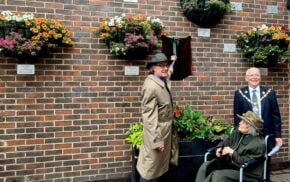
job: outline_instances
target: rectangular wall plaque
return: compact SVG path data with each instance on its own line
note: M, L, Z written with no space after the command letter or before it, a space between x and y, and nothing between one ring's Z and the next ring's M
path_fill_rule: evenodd
M210 37L210 29L208 28L198 28L198 36L201 37Z
M236 52L236 44L224 44L224 52Z
M267 76L268 74L268 68L259 68L261 76L262 75L263 76Z
M139 67L137 66L125 66L125 75L129 75L130 76L135 75L139 75Z
M243 10L242 7L242 3L235 2L231 2L232 8L232 10L238 11L242 11Z
M267 5L267 13L274 14L278 14L278 7L273 5Z
M33 64L17 64L17 74L22 75L34 75L35 73L35 65Z
M137 3L139 1L137 0L124 0L124 2Z

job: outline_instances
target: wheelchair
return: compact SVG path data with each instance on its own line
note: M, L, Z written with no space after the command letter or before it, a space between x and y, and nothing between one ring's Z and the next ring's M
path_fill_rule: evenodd
M267 181L267 177L268 161L271 157L273 155L278 152L280 148L278 146L274 147L270 152L268 146L268 145L271 138L275 138L274 137L271 133L271 135L266 135L265 137L266 151L263 158L262 158L258 160L253 159L246 162L240 166L239 167L239 182L243 182L243 175L244 171L248 169L256 166L262 162L263 164L263 171L261 175L261 179L256 179L260 182L265 182ZM204 158L204 162L208 161L208 160L213 158L213 155L215 155L215 147L211 147L213 148L209 148L207 152L205 153Z

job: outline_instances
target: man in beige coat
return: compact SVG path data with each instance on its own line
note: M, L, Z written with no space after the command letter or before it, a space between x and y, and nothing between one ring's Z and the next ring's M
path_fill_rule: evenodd
M170 162L177 165L178 155L178 147L177 138L173 129L173 106L171 93L167 85L167 78L169 78L169 61L163 53L157 53L147 65L147 68L150 69L150 73L144 83L142 90L142 119L144 124L143 131L143 139L137 163L137 169L141 176L140 182L154 182L158 180L156 179L168 171ZM175 55L170 58L174 61L177 59Z

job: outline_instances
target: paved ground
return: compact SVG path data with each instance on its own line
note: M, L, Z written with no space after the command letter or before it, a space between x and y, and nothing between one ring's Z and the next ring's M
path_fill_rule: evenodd
M290 165L289 168L280 170L274 171L271 172L271 182L289 182L290 180Z

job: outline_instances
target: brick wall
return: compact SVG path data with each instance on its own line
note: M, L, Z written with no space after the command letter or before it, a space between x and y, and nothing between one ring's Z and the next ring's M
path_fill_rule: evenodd
M211 30L211 38L203 38L197 37L197 26L190 22L182 15L179 0L140 0L137 4L125 3L121 0L0 0L0 11L7 10L25 12L33 12L36 17L56 18L62 22L72 31L75 44L72 48L60 48L44 58L26 61L36 63L36 74L31 76L21 76L16 74L16 64L20 62L15 58L0 57L0 87L1 115L5 117L0 121L0 139L7 142L7 147L0 147L0 181L27 181L64 182L75 181L80 182L106 179L125 178L130 176L131 168L131 152L130 147L124 140L126 131L132 123L140 121L140 90L147 73L145 66L150 57L145 60L131 61L117 59L109 55L105 46L89 29L95 28L104 17L113 17L122 13L131 14L142 14L153 16L162 19L170 36L179 37L192 36L193 75L182 81L172 82L174 99L180 106L188 103L205 115L213 115L232 123L232 106L234 90L246 84L244 77L245 70L251 65L245 62L240 51L236 53L223 53L223 43L236 43L235 37L237 33L264 23L278 23L289 25L289 12L286 8L286 0L231 0L243 3L243 11L235 11L225 16L221 23ZM274 88L277 92L283 123L283 135L285 142L283 149L274 160L278 162L289 160L289 68L289 63L268 69L269 74L263 78L262 84ZM140 76L124 76L124 67L129 65L140 66ZM279 14L266 14L266 5L277 5Z

